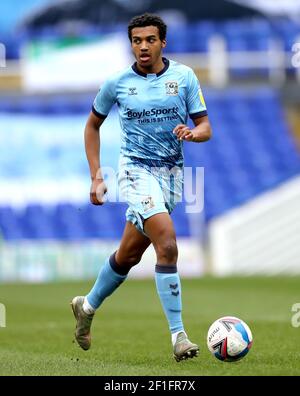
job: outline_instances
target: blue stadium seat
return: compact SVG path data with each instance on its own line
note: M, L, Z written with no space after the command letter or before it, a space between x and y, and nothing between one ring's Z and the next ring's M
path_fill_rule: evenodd
M177 206L172 214L174 225L176 231L176 235L179 237L185 237L189 235L190 233L188 215L185 209L185 205L181 203L178 203Z
M12 209L11 207L5 206L4 207L0 207L0 238L2 237L7 240L20 240L24 238L24 235L22 231L21 225L19 221L17 212Z
M41 205L28 205L20 216L20 222L22 226L25 237L29 239L55 239L55 234L52 223L51 223L47 208Z
M168 38L168 44L166 50L170 53L182 53L189 52L189 42L191 39L188 34L188 33L187 29L183 26L179 29L176 27L172 27L172 25L169 29Z
M187 31L188 40L187 45L187 52L208 52L208 44L210 39L216 31L215 24L213 21L202 21L195 24L190 24L186 27Z

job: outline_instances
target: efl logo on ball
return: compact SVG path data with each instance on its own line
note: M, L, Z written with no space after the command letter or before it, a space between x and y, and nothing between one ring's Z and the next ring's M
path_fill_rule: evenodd
M245 356L249 351L252 345L253 339L251 331L247 324L240 319L232 316L226 316L228 317L223 317L215 321L209 328L207 338L207 344L210 351L217 359L228 362L231 362L239 360Z

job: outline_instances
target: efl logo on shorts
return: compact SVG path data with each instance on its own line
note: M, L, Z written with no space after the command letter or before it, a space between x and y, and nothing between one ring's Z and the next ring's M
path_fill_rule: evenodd
M2 327L6 327L6 310L4 305L0 303L0 328Z
M166 90L166 94L171 96L175 96L178 95L178 82L176 81L169 81L165 83Z
M151 209L155 206L153 200L153 198L152 197L148 197L141 202L144 210L146 212Z

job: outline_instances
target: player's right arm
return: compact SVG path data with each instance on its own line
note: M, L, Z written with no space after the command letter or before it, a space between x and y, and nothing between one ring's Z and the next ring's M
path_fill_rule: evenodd
M89 115L86 125L84 133L85 147L86 155L88 160L92 182L91 187L90 194L90 198L91 202L95 205L102 205L104 202L103 197L107 190L106 186L104 182L100 164L100 127L103 123L104 119L97 117L92 111Z
M92 182L90 194L90 200L95 205L102 205L104 202L104 195L108 191L104 182L100 164L100 128L116 100L115 80L112 78L104 82L93 103L92 110L88 118L85 130L85 148L90 170Z

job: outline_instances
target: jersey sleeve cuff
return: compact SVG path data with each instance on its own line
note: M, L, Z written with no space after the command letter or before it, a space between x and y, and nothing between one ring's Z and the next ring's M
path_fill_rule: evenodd
M204 111L196 112L198 113L189 114L190 118L193 119L200 118L206 116L207 116L208 112L207 114L207 110L202 110Z
M93 105L92 107L92 111L94 115L101 119L104 119L108 116L103 114L102 114L97 111Z

